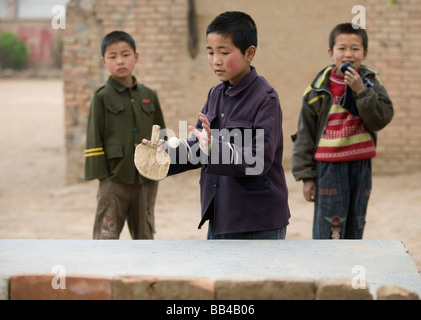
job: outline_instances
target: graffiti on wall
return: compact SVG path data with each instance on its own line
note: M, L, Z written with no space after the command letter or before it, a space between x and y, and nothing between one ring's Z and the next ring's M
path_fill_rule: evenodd
M29 27L21 27L17 30L17 34L20 39L26 44L29 54L29 64L37 64L43 62L47 62L53 60L53 55L52 51L54 39L54 35L50 29L39 29L27 26Z

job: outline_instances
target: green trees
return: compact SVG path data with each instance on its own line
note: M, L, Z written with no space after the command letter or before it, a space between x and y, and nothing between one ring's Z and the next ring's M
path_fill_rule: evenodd
M16 36L12 33L7 31L0 33L0 64L1 68L22 69L28 56L28 51L24 43Z

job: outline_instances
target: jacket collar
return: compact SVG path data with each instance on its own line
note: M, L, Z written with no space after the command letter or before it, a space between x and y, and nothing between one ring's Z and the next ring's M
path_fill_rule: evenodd
M255 67L251 66L251 72L250 72L242 79L241 79L238 83L231 87L228 87L228 82L224 82L223 85L224 88L228 88L225 93L226 95L230 96L234 96L238 94L248 87L250 86L250 85L257 77L258 76Z
M116 80L111 74L108 79L108 83L115 89L119 92L123 92L128 89L127 87L123 85L120 81ZM134 85L129 89L136 89L137 87L137 80L133 75L132 77Z

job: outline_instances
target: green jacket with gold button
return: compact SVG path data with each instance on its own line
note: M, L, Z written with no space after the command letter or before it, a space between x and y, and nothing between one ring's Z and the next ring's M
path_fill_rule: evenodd
M110 76L105 84L96 90L91 103L88 120L85 155L85 179L89 180L110 177L113 181L130 184L141 184L148 180L139 175L134 164L134 154L136 145L141 143L142 139L150 139L152 127L155 123L165 129L164 118L156 92L142 84L138 84L136 78L133 77L134 86L129 88Z

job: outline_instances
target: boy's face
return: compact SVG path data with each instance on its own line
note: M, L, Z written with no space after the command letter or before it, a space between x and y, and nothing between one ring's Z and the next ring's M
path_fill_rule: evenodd
M138 59L138 53L135 53L131 46L125 41L121 41L119 42L113 43L107 46L102 60L104 66L108 69L112 76L124 83L127 81L131 81L132 77L132 73L134 69Z
M333 50L329 48L329 54L331 58L336 66L338 71L341 65L346 62L351 62L357 70L361 65L363 60L366 58L367 52L365 51L361 37L355 34L339 34L335 40L335 44Z
M256 50L255 46L250 46L247 50L245 54L242 54L241 50L234 45L231 38L222 36L216 33L209 33L207 37L207 41L208 61L210 66L220 81L228 81L232 84L238 83L244 76L250 72L250 64L254 57Z

